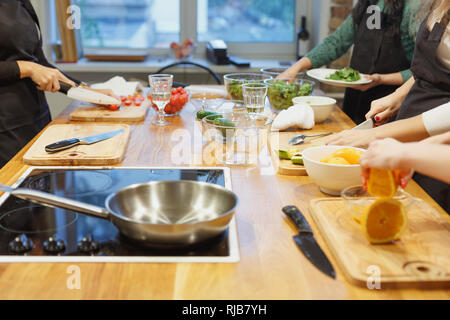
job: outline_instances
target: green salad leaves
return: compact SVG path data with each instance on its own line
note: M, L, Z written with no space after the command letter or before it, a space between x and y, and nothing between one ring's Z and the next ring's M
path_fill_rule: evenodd
M361 78L360 72L349 67L347 67L337 71L333 74L330 75L326 77L326 79L342 81L350 82L354 82L360 80Z
M308 81L302 84L294 83L290 83L286 81L282 80L277 80L269 83L268 96L270 101L273 107L278 110L286 109L292 106L292 99L299 96L309 96L312 92L312 86Z

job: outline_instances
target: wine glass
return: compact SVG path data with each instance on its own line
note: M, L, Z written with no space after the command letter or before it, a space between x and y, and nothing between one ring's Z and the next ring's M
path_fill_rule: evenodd
M151 92L152 98L152 102L157 106L158 110L159 119L152 122L153 125L162 126L166 126L170 124L170 122L166 121L164 117L164 111L165 107L169 102L171 97L171 93L173 81L173 75L165 74L157 74L149 76L149 81Z

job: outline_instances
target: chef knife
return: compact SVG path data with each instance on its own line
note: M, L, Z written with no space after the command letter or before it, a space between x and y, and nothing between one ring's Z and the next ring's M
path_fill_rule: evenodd
M81 138L76 138L64 140L48 145L45 148L46 152L51 153L57 152L63 150L73 147L77 145L88 145L96 143L105 140L109 139L123 132L124 129L117 130L108 132L87 137Z
M60 89L59 91L65 94L70 98L74 99L95 104L108 105L121 104L121 101L115 98L99 92L94 91L80 87L73 87L66 83L59 80L60 85Z
M334 279L335 277L335 272L333 267L328 259L322 250L317 243L310 227L304 216L302 214L297 207L293 206L285 206L282 210L290 219L294 223L298 230L299 234L293 237L294 241L299 248L307 259L321 271L325 274Z
M363 122L359 125L351 129L354 130L359 130L366 129L370 129L375 127L375 123L376 123L374 116L372 116L372 117Z

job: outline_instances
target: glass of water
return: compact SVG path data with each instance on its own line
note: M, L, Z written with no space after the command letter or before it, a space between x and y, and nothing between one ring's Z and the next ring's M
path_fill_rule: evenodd
M268 84L256 83L247 83L242 85L243 91L243 96L244 104L249 114L259 114L263 113L265 105L265 99L267 95L268 88Z
M173 81L173 75L165 74L157 74L149 76L149 81L152 98L152 102L157 106L159 118L151 123L154 125L161 126L165 126L170 124L170 122L166 121L164 117L164 111L165 107L169 102L171 97L171 93Z

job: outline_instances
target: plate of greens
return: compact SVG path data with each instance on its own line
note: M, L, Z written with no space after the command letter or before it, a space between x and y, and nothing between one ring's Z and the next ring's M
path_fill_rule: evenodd
M333 69L328 69L322 68L309 70L307 73L308 76L317 80L325 84L342 87L353 87L361 85L368 84L372 82L372 80L368 79L362 74L357 70L347 67L339 70Z

